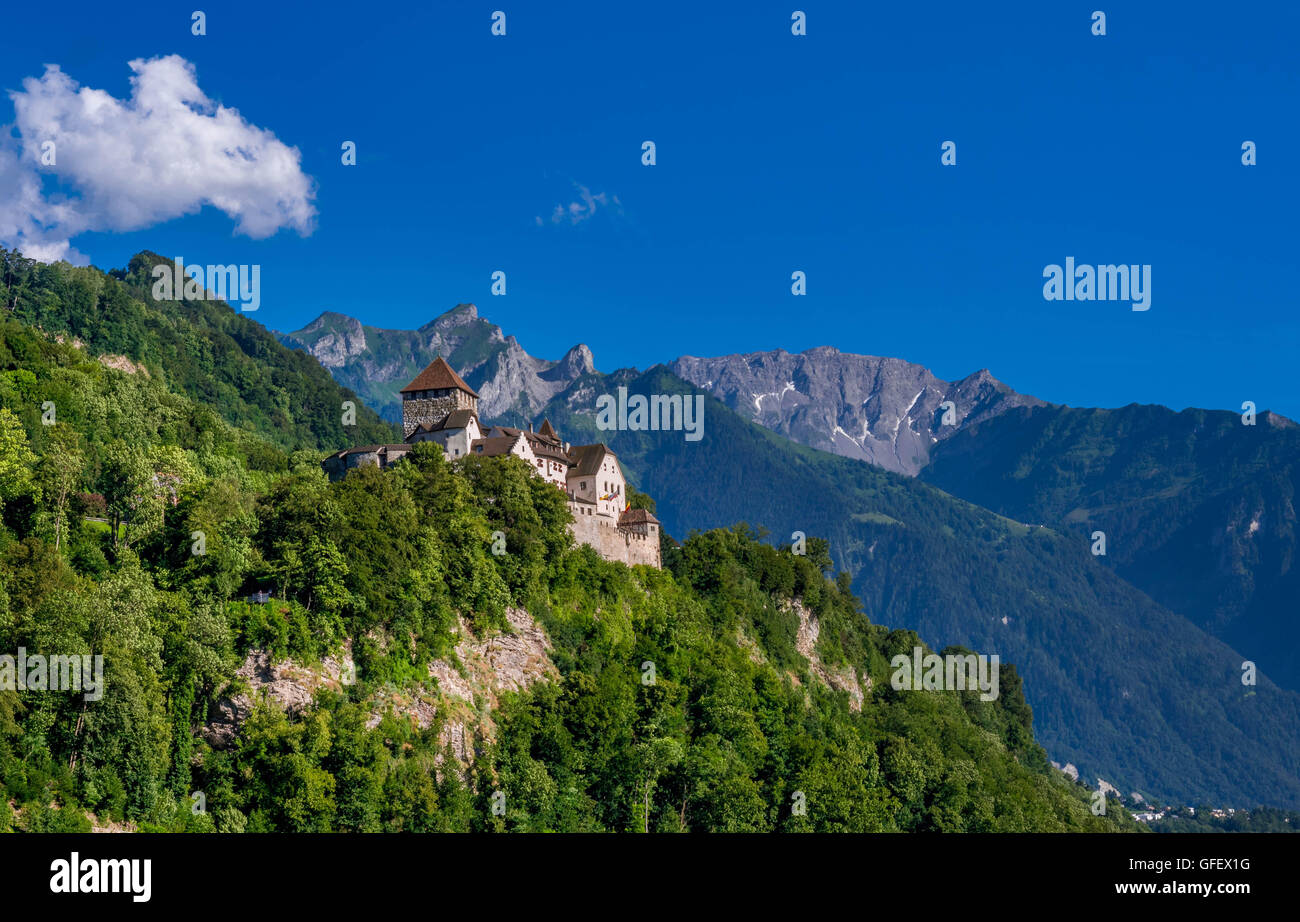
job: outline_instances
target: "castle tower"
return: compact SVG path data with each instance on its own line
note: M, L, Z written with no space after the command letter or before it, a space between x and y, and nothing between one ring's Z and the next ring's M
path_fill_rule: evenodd
M477 416L478 396L440 355L422 371L401 391L404 433L404 437L409 436L421 425L437 428L451 413L461 410L468 410Z

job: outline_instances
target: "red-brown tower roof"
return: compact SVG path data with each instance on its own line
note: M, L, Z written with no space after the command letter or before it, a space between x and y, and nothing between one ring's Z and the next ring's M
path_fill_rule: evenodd
M442 357L438 356L405 387L401 391L401 393L416 391L454 389L459 389L476 398L479 396L456 372Z

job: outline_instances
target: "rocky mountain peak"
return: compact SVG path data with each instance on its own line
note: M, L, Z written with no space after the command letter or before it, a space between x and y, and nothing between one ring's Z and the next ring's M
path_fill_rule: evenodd
M424 324L419 330L424 331L436 329L448 329L472 323L480 319L476 305L472 303L465 302L458 304Z
M593 354L586 344L578 344L571 348L556 365L554 371L567 380L572 380L595 371Z
M368 347L364 329L357 319L337 312L325 311L301 330L284 338L292 345L307 349L327 368L332 370L346 364L350 358L364 353Z
M684 356L669 365L674 374L706 390L748 419L804 444L868 462L899 473L915 475L928 463L930 447L968 425L1016 406L1041 404L1037 399L1017 394L983 369L955 383L942 381L922 366L892 358L846 353L830 346L820 346L797 354L781 350L707 358Z

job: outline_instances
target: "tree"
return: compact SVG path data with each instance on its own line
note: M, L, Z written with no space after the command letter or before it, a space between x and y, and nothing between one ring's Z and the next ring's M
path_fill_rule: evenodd
M642 802L634 807L634 814L643 832L650 832L651 799L655 788L664 774L683 761L684 749L679 741L671 737L657 737L634 744L633 759Z
M118 440L108 446L99 479L100 491L104 496L111 518L111 525L115 547L127 546L136 538L146 536L152 527L161 523L162 505L155 491L153 469L143 449ZM122 533L123 522L131 526L124 539Z
M55 424L49 435L44 453L37 467L36 478L45 502L53 518L56 550L60 547L67 520L68 510L73 494L79 485L85 466L85 457L81 450L81 439L78 433L63 423Z
M31 489L33 468L36 459L29 446L26 432L20 420L7 407L0 407L0 505L9 500L27 493Z

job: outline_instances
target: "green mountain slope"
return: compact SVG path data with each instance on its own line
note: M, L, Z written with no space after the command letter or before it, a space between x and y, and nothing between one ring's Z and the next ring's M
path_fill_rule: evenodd
M329 436L300 415L287 417L294 438L240 428L222 415L268 422L261 399L211 407L185 391L242 379L278 381L284 394L299 393L273 348L270 363L244 349L221 352L195 372L174 343L224 342L196 320L177 331L99 276L113 318L145 316L160 326L126 324L112 336L67 310L60 293L71 269L28 275L23 292L96 342L134 349L148 369L110 367L91 349L7 316L0 324L0 652L27 656L102 656L102 683L92 700L84 689L43 688L32 671L25 686L0 689L0 831L85 831L94 818L148 831L762 830L1114 830L1135 828L1118 803L1094 817L1086 791L1048 768L1013 666L1001 666L999 698L982 702L976 692L892 690L889 659L920 644L914 633L870 624L844 585L828 579L826 548L814 540L806 557L779 552L740 530L710 532L690 539L663 571L612 564L570 543L564 498L515 459L465 459L453 468L429 445L389 471L369 467L331 484L319 469L320 450L286 454L276 445ZM526 609L549 633L550 678L523 689L457 706L452 648L458 635L492 639ZM309 671L348 654L355 658L356 680L321 687L291 715L267 699L254 702L229 745L216 749L200 729L250 678L235 671L257 651ZM443 734L453 722L473 719L477 734L464 763ZM828 669L866 686L859 699L827 685ZM274 591L266 605L244 601L257 586ZM497 531L506 537L506 554L492 553Z
M1236 648L1285 688L1300 689L1300 621L1294 614L1300 591L1296 498L1300 488L1300 427L1280 417L1262 412L1251 427L1236 413L1133 405L1113 410L1042 407L1020 409L979 424L940 445L922 478L952 493L1019 520L1046 523L1085 539L1098 529L1106 534L1106 561L1124 578Z
M343 445L393 441L401 437L349 391L339 386L314 358L283 346L251 315L232 310L224 301L154 301L152 267L171 261L152 253L138 253L127 268L107 275L94 268L76 268L63 263L42 264L2 250L11 317L82 342L92 354L122 355L163 379L171 390L213 409L227 421L286 450L336 448ZM356 425L343 426L343 401L355 403Z
M1100 776L1122 788L1189 802L1300 804L1300 697L1263 678L1255 689L1241 686L1242 656L1186 619L1155 602L1091 556L1086 538L1011 521L921 483L857 462L798 446L739 417L717 401L705 397L704 437L688 443L681 432L599 432L594 423L595 398L622 385L640 394L689 393L691 388L660 367L640 375L632 371L583 377L545 411L568 440L603 437L614 447L639 487L657 497L659 516L676 536L738 519L769 530L776 540L788 542L794 531L829 537L836 564L854 574L853 585L873 623L912 626L935 644L956 643L999 655L1018 666L1036 715L1039 738L1058 761L1073 761L1090 779Z

